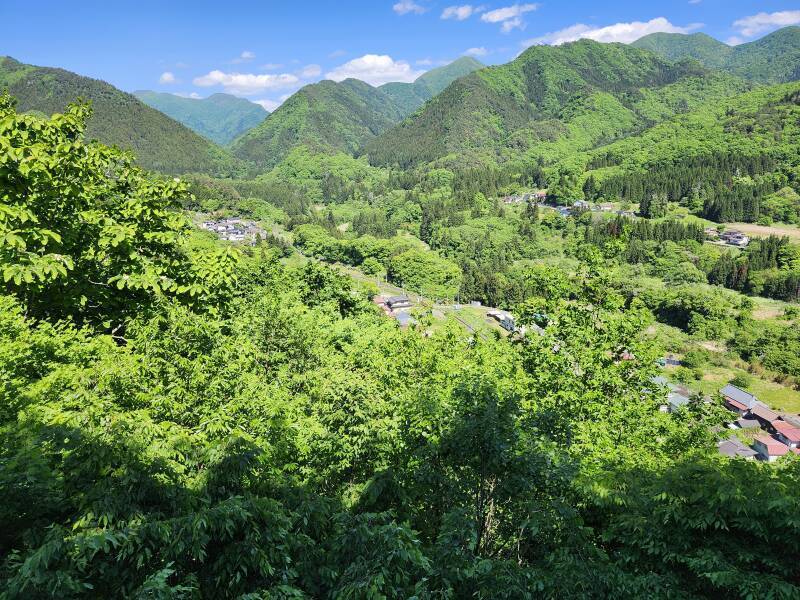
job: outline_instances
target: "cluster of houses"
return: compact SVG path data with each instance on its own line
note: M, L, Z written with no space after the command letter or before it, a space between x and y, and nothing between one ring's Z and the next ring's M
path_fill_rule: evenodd
M728 245L741 248L747 247L750 241L750 238L742 232L737 230L727 230L721 233L714 228L706 228L704 231L706 239Z
M760 431L754 440L751 448L736 439L721 440L718 444L720 453L733 457L756 458L770 462L791 453L800 455L800 416L783 413L777 413L753 395L729 383L720 391L726 407L730 410L738 414L738 419L731 424L736 429Z
M387 297L383 296L374 296L373 303L380 307L384 312L388 316L396 319L399 325L404 328L417 323L416 320L411 316L410 311L414 306L408 296L401 295Z
M204 221L201 225L202 228L216 234L222 240L233 242L247 242L254 243L257 236L263 234L263 230L253 222L234 218L232 219L225 219Z
M502 199L505 204L518 204L530 202L538 202L543 203L547 197L547 193L543 191L537 191L539 192L526 193L506 196Z

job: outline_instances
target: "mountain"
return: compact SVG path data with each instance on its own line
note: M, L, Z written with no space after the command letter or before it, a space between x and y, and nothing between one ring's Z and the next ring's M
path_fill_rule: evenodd
M800 79L800 27L785 27L755 41L732 47L704 34L653 33L638 40L631 46L652 51L669 60L678 60L691 57L709 68L722 69L740 77L761 83L779 83Z
M365 149L373 163L406 166L448 157L464 162L491 161L516 156L540 157L547 161L617 139L704 102L743 90L747 85L731 75L712 73L695 61L672 63L648 51L621 44L606 44L585 40L559 46L533 46L507 65L486 68L458 79L411 117L367 144Z
M34 66L21 63L10 57L0 57L0 90L6 90L17 99L19 111L37 111L48 115L63 111L68 104L82 98L91 101L94 111L87 125L87 137L134 151L141 166L166 173L201 172L218 175L232 174L238 164L228 153L162 113L146 105L135 97L99 80L84 77L62 69Z
M189 98L167 93L160 93L152 91L138 91L133 94L147 105L163 113L211 141L223 146L228 144L241 135L256 126L270 114L261 105L228 94L218 93L202 99Z
M259 125L242 136L232 144L231 149L236 157L254 162L263 167L272 167L282 160L292 149L300 145L337 150L353 153L366 141L400 121L403 114L392 98L381 90L356 79L348 79L338 83L328 80L306 86L293 95Z
M395 82L382 85L379 89L388 94L403 111L407 115L413 112L428 100L441 92L451 83L457 79L485 67L482 63L472 57L462 57L445 66L430 70L422 75L412 83L405 83Z
M259 125L235 140L230 148L236 157L254 162L263 168L271 168L285 158L293 148L304 145L316 148L355 153L367 142L396 124L446 87L453 81L482 67L481 63L465 56L446 66L429 71L412 83L390 83L376 88L360 80L348 79L338 83L328 80L306 86L293 95Z

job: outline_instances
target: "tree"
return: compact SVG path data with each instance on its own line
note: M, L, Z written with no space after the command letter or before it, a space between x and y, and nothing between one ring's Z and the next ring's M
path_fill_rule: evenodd
M230 250L188 253L183 244L189 223L178 207L187 196L187 185L176 179L155 178L132 166L132 156L83 138L85 122L92 112L87 105L72 105L65 114L48 119L17 113L8 95L0 99L0 272L5 290L21 299L31 314L56 318L71 317L79 321L119 328L127 319L143 310L160 296L171 296L195 305L232 280L237 253Z

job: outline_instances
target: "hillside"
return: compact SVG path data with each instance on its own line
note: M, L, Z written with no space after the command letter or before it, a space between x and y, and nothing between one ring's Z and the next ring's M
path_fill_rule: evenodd
M235 141L231 148L234 155L242 159L254 162L263 167L271 167L278 163L294 148L300 145L344 151L352 153L362 146L364 142L392 126L402 118L402 111L386 93L359 80L348 79L338 83L328 80L306 86L293 95L259 125Z
M584 179L591 178L591 184L583 187L588 199L611 198L641 202L641 212L648 216L661 217L667 201L682 202L693 211L715 221L755 221L759 216L773 212L763 199L795 179L800 159L797 150L800 144L800 82L758 88L665 121L639 134L597 149L584 158L587 169ZM660 208L655 206L662 199Z
M37 111L46 115L64 111L65 107L79 98L91 100L94 112L88 123L87 136L135 152L140 166L166 173L203 172L213 174L229 174L235 169L235 161L224 151L179 123L141 102L132 95L119 90L105 82L78 75L62 69L32 66L21 63L9 57L1 57L0 62L0 89L7 89L18 102L18 109L22 111Z
M693 58L708 67L722 69L737 76L761 83L779 83L800 79L800 27L785 27L758 40L732 47L703 34L654 33L637 40L631 46L652 51L670 60Z
M422 75L412 83L393 82L382 85L379 89L389 95L402 110L405 115L411 114L428 100L441 92L451 83L457 79L484 67L480 61L470 57L462 57L447 65L431 70Z
M242 98L222 93L217 93L202 99L183 97L168 93L160 93L146 90L134 92L136 97L149 106L156 109L218 145L226 145L264 120L269 113L261 106Z
M450 156L473 162L546 153L549 160L570 152L584 150L626 135L699 103L742 90L744 83L727 75L714 76L693 60L675 64L646 51L619 44L601 44L587 39L561 46L534 46L508 64L484 69L456 81L412 117L367 145L366 150L373 163L406 166Z

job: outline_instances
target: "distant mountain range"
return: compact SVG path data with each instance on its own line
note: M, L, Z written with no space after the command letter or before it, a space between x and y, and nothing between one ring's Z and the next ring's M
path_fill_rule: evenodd
M675 61L691 57L710 68L723 70L743 78L760 83L780 83L800 79L800 27L787 27L776 31L758 40L736 46L729 46L705 34L699 33L692 34L656 33L644 37L631 44L635 47L652 51L669 60Z
M142 167L167 173L203 172L211 174L226 175L236 171L237 163L227 152L160 112L144 104L135 97L101 81L78 75L62 69L26 65L8 57L0 57L0 90L6 90L18 100L18 109L22 111L35 111L48 115L63 111L67 105L80 98L91 101L94 112L87 125L87 136L134 152Z
M748 88L744 81L729 75L713 73L696 62L669 62L653 53L626 45L582 40L559 46L533 46L509 64L486 68L457 80L410 118L367 143L365 150L374 164L406 167L448 157L458 157L458 162L495 162L517 156L541 157L545 163L561 155L586 149L628 135L674 114L715 98L724 97Z
M348 79L338 83L327 80L306 86L293 95L259 125L246 133L231 145L235 157L256 163L260 168L269 168L277 164L294 148L300 145L355 153L367 142L399 122L455 80L482 67L482 63L470 58L462 58L446 66L429 71L412 83L391 83L375 88L357 79Z
M229 94L218 93L202 99L184 97L173 94L145 90L134 92L134 96L149 106L156 109L218 145L225 146L242 134L256 126L270 114L260 105Z

